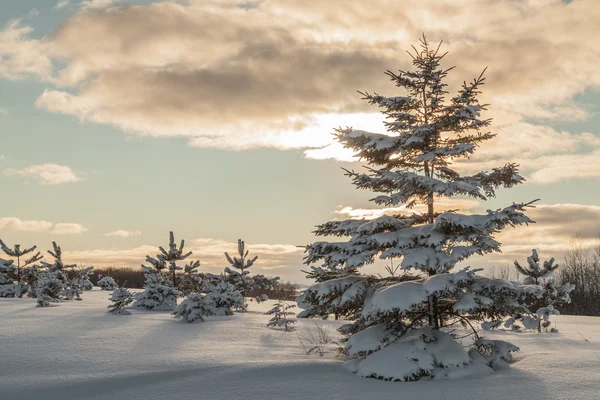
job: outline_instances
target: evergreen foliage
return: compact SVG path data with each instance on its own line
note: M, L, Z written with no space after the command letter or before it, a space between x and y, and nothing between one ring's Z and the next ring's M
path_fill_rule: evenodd
M115 290L119 287L118 286L113 277L107 276L103 277L100 277L102 278L97 281L97 285L103 290Z
M124 309L135 300L135 293L130 292L123 284L121 287L118 287L114 290L109 299L112 303L107 308L109 309L109 313L124 315L130 314L130 312Z
M136 299L132 306L135 307L143 307L155 311L173 311L177 304L177 298L181 296L181 292L173 288L170 280L164 275L152 268L141 265L145 273L146 283L143 291L136 295Z
M211 294L199 293L192 293L176 307L173 314L176 318L182 318L191 323L196 321L203 322L205 321L204 317L215 314L215 308L214 301Z
M16 264L12 263L10 267L4 267L4 272L0 273L5 274L0 280L4 281L0 290L0 297L22 297L24 294L32 291L32 284L36 279L28 280L25 278L33 278L30 273L36 269L32 269L25 273L26 269L33 267L35 263L43 258L40 251L25 260L21 264L21 257L33 252L38 246L33 246L22 250L20 244L15 244L13 248L9 248L0 238L0 248L4 253L10 257L16 258ZM11 286L4 286L6 285L13 285Z
M481 342L472 323L488 318L494 319L525 311L526 299L540 295L537 286L478 276L475 270L468 269L452 272L457 264L475 254L482 255L500 251L500 243L494 238L502 229L534 222L523 213L531 203L516 204L482 214L461 214L454 210L437 210L435 206L440 197L467 196L482 200L494 197L498 188L509 188L524 181L513 162L468 176L452 168L453 161L468 158L481 144L496 136L487 130L491 122L480 115L487 108L477 100L485 80L482 74L469 83L465 82L456 95L448 99L445 79L452 68L444 69L439 66L445 55L422 38L420 48L411 53L413 71L386 72L393 83L405 92L400 96L387 97L377 94L361 93L369 103L378 107L385 116L387 133L373 133L347 128L336 129L335 138L368 165L365 172L346 171L355 187L378 193L370 200L379 205L413 207L424 204L426 211L366 219L334 220L316 227L316 236L349 238L345 240L315 242L306 247L305 264L315 267L307 275L318 280L297 301L304 310L298 317L326 317L332 313L356 319L355 323L342 326L339 331L349 336L348 344L362 349L349 354L357 359L356 371L359 375L394 380L412 380L427 376L453 375L447 368L462 369L463 374L476 373L475 365L482 360L484 367L491 368L517 348L497 341ZM374 263L376 259L401 259L400 269L416 271L416 280L404 281L406 277L370 277L357 272L363 265ZM439 329L457 325L471 328L475 337L474 350L486 349L486 356L465 351ZM412 368L420 362L412 360L411 352L423 342L430 343L423 351L423 360L434 360L430 368ZM448 363L444 355L451 354L462 361ZM388 360L406 360L392 367ZM365 346L356 346L359 337ZM491 354L502 354L498 357L485 358Z
M284 327L286 332L291 330L291 325L297 323L296 319L288 317L296 314L288 310L296 307L296 304L288 304L281 300L279 300L272 309L266 312L265 315L274 315L267 324L268 327Z
M554 278L554 271L560 266L554 262L554 258L544 261L540 266L540 259L537 251L533 248L532 255L527 258L527 265L522 265L517 261L514 262L515 267L519 273L524 275L523 284L535 284L542 288L540 296L533 299L527 305L527 311L512 316L503 324L507 328L517 330L521 327L515 323L520 322L527 329L540 331L545 330L557 331L550 328L551 322L549 318L552 315L559 315L560 313L554 306L571 302L570 293L575 289L575 285L569 283L565 283L558 287ZM490 327L495 329L499 324L492 323Z
M225 271L230 277L230 282L234 284L239 291L243 294L252 287L252 282L247 279L250 272L248 270L258 258L258 256L248 259L249 250L246 249L245 242L238 238L238 253L239 257L232 257L226 252L224 253L228 262L232 268L226 267Z

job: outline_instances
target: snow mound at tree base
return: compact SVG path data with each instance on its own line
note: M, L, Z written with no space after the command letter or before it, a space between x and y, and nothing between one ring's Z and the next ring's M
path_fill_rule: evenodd
M511 351L518 351L518 347L506 342L490 340L480 340L475 343L475 348L468 351L449 334L429 327L412 330L383 348L364 357L352 360L346 363L345 368L361 377L395 381L415 381L423 378L436 379L454 379L492 374L495 368L504 365L511 360Z

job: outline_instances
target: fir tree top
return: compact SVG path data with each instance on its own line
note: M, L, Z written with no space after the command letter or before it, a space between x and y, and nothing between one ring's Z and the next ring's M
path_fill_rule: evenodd
M518 272L526 276L523 282L527 284L539 284L541 279L552 277L553 272L559 267L559 264L555 264L553 258L543 262L542 266L540 266L540 260L536 249L532 249L532 256L527 257L527 266L519 264L515 259L514 264Z
M258 258L258 256L255 256L251 259L247 260L246 257L248 257L249 251L245 249L245 242L238 238L238 251L239 257L232 257L226 252L224 253L227 259L231 266L242 271L242 274L245 269L250 268ZM227 271L227 272L231 273L231 270Z
M54 258L54 262L51 264L44 261L41 262L43 267L44 267L51 271L61 271L67 268L74 268L78 265L74 264L65 264L62 260L62 252L61 247L57 245L55 241L52 242L54 251L48 250L47 252Z
M384 216L367 221L354 219L328 222L318 226L315 232L317 236L345 236L351 238L345 242L317 242L307 246L306 264L322 263L322 267L340 276L365 264L374 262L375 258L402 258L401 267L419 269L430 275L449 271L459 262L472 255L499 251L500 244L493 236L506 227L533 222L522 211L532 203L514 205L479 215L461 215L452 210L435 211L435 200L440 197L468 196L483 200L493 197L498 187L511 187L524 181L513 163L471 175L462 174L452 168L452 161L469 157L478 145L496 136L486 130L492 121L481 116L487 105L479 103L478 97L485 80L482 73L470 83L464 82L457 94L448 100L445 79L452 68L443 69L439 66L446 53L440 53L440 45L433 49L424 36L418 49L413 47L413 52L409 52L414 67L412 71L387 72L393 83L404 91L402 96L387 97L377 94L361 93L370 104L377 105L386 117L385 125L387 133L372 133L348 128L336 130L335 137L346 148L353 150L366 165L366 173L345 170L356 187L378 193L371 201L383 206L396 206L403 203L408 209L419 203L427 204L427 212L423 214Z

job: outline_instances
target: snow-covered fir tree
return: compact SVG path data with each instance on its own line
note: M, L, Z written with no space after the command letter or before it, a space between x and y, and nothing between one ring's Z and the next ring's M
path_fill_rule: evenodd
M255 262L258 258L258 255L248 259L249 250L246 249L245 242L238 238L238 253L239 257L236 256L232 257L226 252L224 253L228 262L232 268L226 266L225 272L230 276L230 280L243 295L246 291L250 289L252 282L247 279L250 272L248 270Z
M520 329L519 322L527 329L542 331L542 329L556 331L556 329L550 328L551 322L549 318L552 315L558 315L561 313L554 306L571 302L570 293L575 289L575 285L568 283L564 283L561 287L557 287L555 280L553 276L554 272L559 266L552 258L540 264L540 259L537 250L533 248L532 255L527 258L527 265L521 265L516 259L514 262L515 267L520 274L524 275L523 284L534 284L539 286L543 289L540 296L531 300L527 305L527 312L514 315L505 322L504 327L516 330ZM500 325L500 321L491 321L482 326L489 328L494 328Z
M464 83L456 95L448 99L445 80L450 69L439 67L445 55L422 38L420 48L411 53L414 70L387 73L393 84L402 89L401 95L388 97L377 94L361 93L368 102L380 108L385 117L386 133L374 133L348 128L336 130L336 140L367 164L366 172L345 171L356 187L378 193L371 201L382 206L414 208L423 205L426 211L364 219L335 220L318 226L315 232L317 236L349 238L345 240L315 242L307 247L306 265L317 265L309 274L320 281L306 290L297 302L303 310L297 317L326 317L337 314L356 321L339 328L348 338L346 345L353 369L359 376L403 381L431 377L461 376L480 373L508 360L517 347L504 342L479 338L473 324L486 318L501 318L525 311L526 298L538 295L539 287L479 276L473 269L454 270L456 264L475 254L483 255L501 250L495 235L505 228L533 222L523 213L529 204L515 204L482 214L467 214L435 208L440 197L469 196L483 201L495 196L496 188L509 188L524 181L512 163L468 176L452 168L453 161L468 158L479 145L496 136L487 131L491 121L480 116L486 107L477 100L484 81L483 73L470 83ZM409 282L404 276L377 277L360 274L358 269L378 259L401 259L400 268L415 271L420 277ZM471 350L467 352L448 331L454 324L472 329L475 341Z
M60 302L65 289L65 283L62 279L58 278L57 273L47 270L40 272L36 288L37 307L47 307L54 303Z
M46 251L54 258L53 264L43 261L41 263L42 270L39 274L36 289L36 294L38 306L42 307L46 307L55 302L60 302L65 295L67 299L80 298L81 290L73 285L74 280L70 280L67 275L68 270L75 268L76 264L65 264L62 259L62 249L53 241L53 250Z
M146 261L152 265L159 272L166 268L170 274L174 289L178 287L178 281L177 273L183 269L182 267L177 265L177 261L183 261L193 253L191 251L183 254L184 243L182 239L179 246L176 245L173 232L170 232L169 248L167 252L162 246L158 246L161 253L154 258L147 256Z
M124 309L135 300L135 293L130 292L123 284L121 287L118 287L114 290L109 299L112 303L107 307L109 313L124 315L128 315L131 313Z
M0 258L0 297L15 297L15 288L13 276L13 272L14 268L12 260L5 260Z
M94 287L89 277L94 274L92 271L94 268L93 266L89 266L91 267L79 268L76 272L75 284L82 290L90 290Z
M22 257L34 251L38 246L33 246L22 250L20 244L15 244L13 248L8 247L0 238L0 248L4 253L10 257L16 258L16 264L13 263L11 269L5 273L7 273L13 287L9 291L7 287L5 290L0 290L0 297L2 297L2 293L13 292L12 296L21 297L26 293L31 291L31 283L26 280L22 271L42 259L42 254L38 252L23 260Z
M201 293L197 293L192 293L177 306L174 311L173 314L175 318L182 318L191 323L196 321L203 322L205 321L204 317L216 314L214 299L211 294Z
M227 281L225 276L223 275L220 281L215 285L208 283L206 285L205 290L212 299L215 309L215 315L232 315L234 310L246 311L246 306L243 295L237 290L235 286Z
M62 248L53 241L52 243L53 247L53 251L49 250L47 251L54 259L53 263L49 263L41 260L41 265L47 271L55 274L56 278L60 280L64 283L68 282L67 272L73 269L78 265L74 264L65 264L62 259Z
M289 317L295 315L295 313L289 310L297 306L294 304L288 304L281 300L274 304L274 307L265 313L265 315L274 315L267 324L268 327L284 327L286 332L287 331L291 330L291 326L297 322L296 319Z
M182 293L172 287L172 282L164 275L157 271L153 268L142 265L146 281L145 283L144 290L136 295L136 299L132 306L135 307L143 307L155 311L173 311L177 304L177 300Z
M133 306L136 307L144 307L158 311L173 311L177 304L177 298L184 294L177 287L179 280L177 276L179 271L184 270L176 262L184 260L193 253L190 251L184 254L183 250L185 243L182 239L179 246L176 245L173 232L171 231L168 251L161 246L159 247L160 253L155 257L147 256L146 260L152 267L142 265L146 280L144 291L139 293Z
M186 295L193 293L197 293L201 291L203 281L198 271L200 265L200 261L191 261L185 264L183 268L183 273L180 278L179 289Z
M102 277L97 281L97 285L103 290L115 290L119 287L113 278L109 276L104 276L106 277Z

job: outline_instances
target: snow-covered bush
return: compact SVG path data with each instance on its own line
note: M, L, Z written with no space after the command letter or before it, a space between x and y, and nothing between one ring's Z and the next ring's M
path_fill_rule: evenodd
M260 304L262 302L268 301L269 299L267 295L265 294L260 295L262 296L256 296L255 301L256 299L257 304Z
M5 283L0 283L0 297L21 297L25 294L32 291L32 285L26 278L32 276L23 274L24 270L27 269L42 258L40 251L21 263L21 257L34 251L38 247L34 246L22 250L19 244L15 244L13 248L10 248L0 239L0 248L4 253L10 257L16 258L16 265L13 261L9 266L1 267L2 261L0 259L0 281Z
M272 309L266 312L265 315L273 315L273 317L268 321L267 326L270 327L284 327L286 332L291 329L291 325L297 323L296 319L288 317L296 314L288 310L297 307L293 304L287 304L283 301L279 300Z
M532 255L527 258L527 265L522 265L517 261L514 262L516 268L519 273L525 276L523 280L523 284L535 284L542 288L541 295L530 302L526 304L528 310L524 313L518 313L505 321L504 326L511 329L516 330L520 330L520 325L515 325L519 321L525 329L541 331L543 330L556 332L556 329L550 328L551 322L549 318L552 315L560 315L559 311L554 306L571 302L570 293L575 289L575 285L568 283L563 284L560 288L557 288L553 275L554 271L560 266L554 263L554 258L544 262L540 266L540 259L537 251L533 248ZM494 328L499 326L492 321L490 324L481 326L485 328Z
M200 293L191 293L188 297L181 302L174 310L173 315L177 318L182 318L191 323L191 322L198 321L203 322L205 321L204 316L215 315L215 307L213 298L210 294Z
M109 312L115 314L128 315L131 313L125 309L125 307L132 303L135 299L135 293L130 292L125 286L121 286L116 288L111 295L112 296L108 299L113 303L108 306Z
M93 285L89 277L94 274L92 271L95 268L92 266L84 268L81 268L76 272L76 276L74 284L82 290L84 291L93 289Z
M136 295L136 299L132 306L135 307L142 307L156 311L173 311L177 304L177 298L181 296L181 293L172 287L169 279L161 273L150 267L142 266L145 273L146 283L143 291Z
M119 287L113 278L109 276L104 276L106 277L103 277L97 281L97 285L103 290L115 290Z
M57 272L45 271L39 274L36 290L37 306L40 307L47 307L54 303L60 302L65 289L64 282L61 278L57 277Z
M439 67L444 55L422 38L420 49L412 53L413 71L387 72L394 84L406 91L401 96L386 97L377 94L361 93L368 102L379 107L386 118L387 133L381 134L346 128L337 130L336 137L343 147L350 149L369 166L365 172L345 171L356 187L377 193L372 201L379 205L391 207L422 208L423 212L376 216L370 219L334 220L318 226L315 232L318 236L348 238L312 243L306 247L305 265L316 266L307 274L319 281L300 296L298 303L303 310L297 317L326 317L335 314L356 320L339 328L346 335L348 352L353 361L351 369L361 376L403 381L429 377L437 378L463 376L490 371L498 358L509 359L509 353L518 349L497 341L488 341L483 347L474 325L485 318L498 319L525 312L528 299L541 295L538 286L479 276L476 269L453 270L457 264L475 254L482 255L500 251L500 244L494 236L505 228L534 222L523 213L530 203L513 205L481 214L461 214L455 210L435 210L441 197L467 196L482 200L495 196L496 188L508 188L524 182L515 163L470 175L452 169L452 161L469 158L480 144L496 136L486 131L491 121L480 116L486 107L477 100L484 82L483 73L470 83L464 83L456 95L447 100L445 79L449 70ZM417 271L421 277L409 281L394 274L387 278L362 275L359 271L362 266L373 263L377 259L400 259L399 269ZM450 334L456 325L472 332L473 348L468 352ZM486 356L478 351L487 348Z
M245 311L247 306L242 295L235 287L235 286L225 280L225 276L217 285L207 284L205 289L212 300L215 308L215 315L232 315L234 310Z

